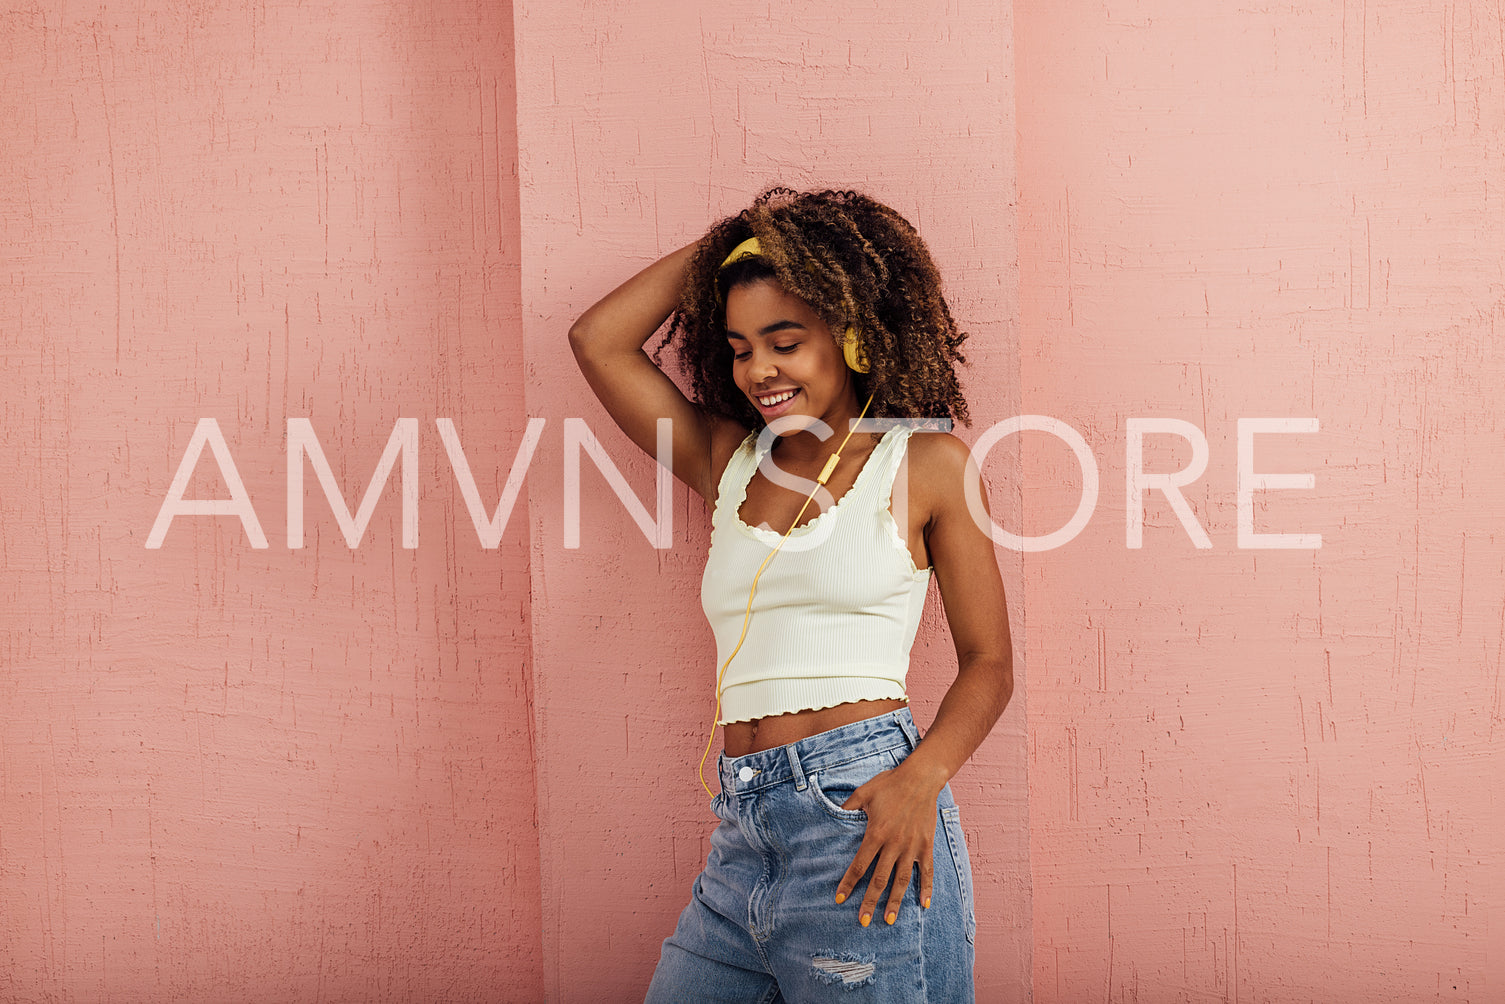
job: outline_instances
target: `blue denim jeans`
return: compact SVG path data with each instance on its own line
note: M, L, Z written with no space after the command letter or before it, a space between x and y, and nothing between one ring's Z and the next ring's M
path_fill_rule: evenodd
M839 807L859 785L902 762L920 739L907 708L813 736L788 746L718 761L722 792L711 805L721 822L711 836L711 854L673 933L666 941L646 999L649 1004L815 1002L918 1004L924 1002L972 1002L975 928L970 863L956 806L948 785L937 799L932 904L921 909L917 869L893 926L884 922L885 889L869 928L859 925L858 915L869 877L865 877L841 906L833 902L838 882L854 858L866 828L866 813Z

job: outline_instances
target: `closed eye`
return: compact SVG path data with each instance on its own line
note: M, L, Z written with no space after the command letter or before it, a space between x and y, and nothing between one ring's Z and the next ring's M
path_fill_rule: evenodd
M798 349L800 345L799 341L791 344L773 346L774 351L781 354L790 354ZM737 361L745 360L751 356L751 352L748 350L734 352L733 359Z

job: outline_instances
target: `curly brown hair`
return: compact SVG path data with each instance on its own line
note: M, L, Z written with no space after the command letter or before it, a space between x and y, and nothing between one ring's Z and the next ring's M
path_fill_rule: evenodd
M761 194L751 207L714 225L701 240L688 265L681 301L653 358L671 345L691 380L693 396L700 406L758 429L764 422L732 380L732 351L725 332L725 295L730 287L770 277L809 305L835 333L856 326L871 371L855 375L859 399L874 395L870 412L874 417L947 418L967 424L970 416L956 373L966 335L958 329L944 298L939 272L917 230L895 210L859 192L836 190L803 192L775 187ZM719 268L731 249L750 237L758 237L762 255Z

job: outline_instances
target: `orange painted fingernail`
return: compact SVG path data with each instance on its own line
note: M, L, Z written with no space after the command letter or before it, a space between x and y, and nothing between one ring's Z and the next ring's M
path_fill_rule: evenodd
M926 897L923 902L923 907L927 909L931 906L931 901L929 897Z
M889 925L893 925L897 918L897 913L891 911L886 916L886 921Z
M871 919L871 914L862 914L860 918L860 922L863 927L869 926Z
M838 892L836 895L835 900L836 904L842 904L846 898L846 894Z

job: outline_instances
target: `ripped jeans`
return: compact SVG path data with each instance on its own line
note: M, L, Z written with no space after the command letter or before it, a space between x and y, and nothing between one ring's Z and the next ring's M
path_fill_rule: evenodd
M711 837L711 853L673 934L667 939L646 998L647 1004L756 1004L972 1002L975 928L970 863L956 806L948 785L938 795L932 904L921 909L917 868L893 926L883 920L888 891L883 891L870 927L859 926L858 915L869 877L864 877L841 906L833 902L837 885L856 854L866 827L866 813L839 808L855 789L880 772L897 766L920 740L909 711L905 708L810 737L788 746L718 761L722 791L711 804L721 822Z

